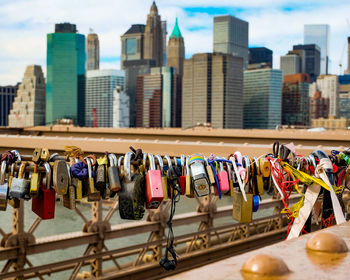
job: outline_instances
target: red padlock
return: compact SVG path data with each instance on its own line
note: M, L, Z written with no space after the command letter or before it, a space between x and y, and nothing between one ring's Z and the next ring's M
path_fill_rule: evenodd
M164 198L162 182L161 175L161 170L159 170L155 169L155 162L154 158L152 154L148 154L149 159L150 163L150 167L146 175L146 188L145 192L146 198L146 208L149 209L157 209Z
M226 193L229 192L230 188L228 176L228 173L224 170L223 163L224 162L220 162L220 172L218 172L217 176L219 180L220 190L222 193Z
M55 209L55 193L54 189L51 188L51 171L49 163L45 162L44 164L46 171L46 182L44 183L42 182L39 188L39 193L37 197L33 197L32 200L32 211L35 213L44 220L51 219L55 218L54 217Z
M180 174L183 174L179 177L179 181L181 190L181 195L185 195L186 189L186 177L184 173L185 163L185 155L182 154L181 157L181 167L182 173ZM176 165L176 160L175 163Z

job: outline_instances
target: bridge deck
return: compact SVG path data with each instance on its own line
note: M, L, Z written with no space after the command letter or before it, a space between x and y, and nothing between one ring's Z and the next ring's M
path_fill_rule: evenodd
M283 241L276 244L252 251L248 253L229 258L186 272L175 275L164 279L168 280L195 279L207 280L224 279L268 279L266 278L243 278L240 271L244 263L251 257L261 253L279 257L283 259L292 272L285 278L277 278L280 279L297 280L304 279L318 279L316 280L331 279L343 280L349 279L350 251L346 254L341 254L339 258L332 258L328 259L312 254L307 253L305 246L307 240L317 232L302 236L296 239L287 241ZM333 233L343 238L350 249L350 221L343 224L324 229L324 231Z

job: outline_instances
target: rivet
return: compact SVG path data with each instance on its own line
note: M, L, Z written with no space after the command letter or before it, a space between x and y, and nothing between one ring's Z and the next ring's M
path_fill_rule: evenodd
M286 274L290 272L290 271L284 261L280 258L264 254L259 254L252 257L246 261L242 267L242 272L247 273L251 273L263 276L277 276Z
M344 240L340 237L332 233L326 232L319 232L313 236L307 241L306 248L310 250L321 252L336 253L344 253L348 252L348 248Z

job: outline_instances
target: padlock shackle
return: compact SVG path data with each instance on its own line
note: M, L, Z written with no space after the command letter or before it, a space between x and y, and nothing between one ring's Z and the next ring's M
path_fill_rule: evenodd
M49 163L47 162L45 162L44 165L46 172L46 189L50 189L51 185L51 168Z
M167 165L170 169L172 166L172 161L170 157L168 156L170 155L165 155L164 158L165 159L167 160Z
M6 166L6 161L4 160L1 164L0 179L0 185L3 184L4 184L6 171L7 165Z
M124 156L120 156L118 160L118 167L120 168L124 158Z
M185 166L185 155L183 154L181 154L181 165L183 169Z
M227 174L228 173L229 180L232 180L232 171L231 164L233 163L225 162L227 167L227 172L228 170Z
M164 166L162 157L159 155L155 155L155 159L156 158L161 169L162 170L163 170L163 166Z
M28 164L28 162L22 162L19 169L18 175L18 179L23 179L24 177L24 172L25 168Z
M310 154L309 156L309 160L310 159L312 164L315 170L317 166L316 161L314 155Z
M129 152L125 154L123 167L127 177L128 181L131 181L131 158L133 154L133 152Z
M88 170L88 177L91 178L92 178L92 162L91 164L92 159L88 158L85 158L86 162L87 162Z
M110 164L111 167L117 167L118 163L118 161L116 155L112 153L108 154L108 157Z
M145 151L143 154L143 169L146 170L147 159L148 155Z
M186 175L190 175L189 161L190 157L191 156L187 156L186 159Z
M68 163L66 163L68 174L68 183L70 187L72 184L71 176L71 172L70 167Z
M148 156L150 164L150 166L149 164L150 170L156 170L155 165L155 160L153 154L149 153L148 152Z

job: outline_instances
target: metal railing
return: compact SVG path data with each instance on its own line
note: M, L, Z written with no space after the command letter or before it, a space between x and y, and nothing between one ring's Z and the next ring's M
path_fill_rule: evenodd
M197 212L175 215L173 222L174 229L186 225L198 225L197 231L175 236L175 242L176 250L180 255L178 267L174 272L166 272L158 265L166 244L166 223L168 216L169 202L164 202L160 208L154 211L149 211L146 221L131 222L122 224L111 225L110 221L113 215L118 208L118 201L116 200L103 218L102 202L92 202L92 216L90 220L76 207L76 213L82 218L84 225L82 232L74 232L35 239L34 232L42 220L38 217L28 231L24 231L24 213L23 200L19 209L13 209L12 233L7 234L0 228L0 232L3 236L0 249L0 261L7 261L0 273L0 279L16 278L21 279L37 278L44 279L44 275L50 275L62 271L70 271L70 279L78 279L86 276L101 279L127 278L138 279L150 279L175 273L215 260L267 245L283 239L286 233L285 224L285 218L277 211L273 215L253 220L250 224L231 223L215 226L214 222L221 218L232 216L232 206L228 206L217 208L215 203L217 198L213 196L198 201ZM47 264L34 265L30 262L29 256L35 255L37 259L42 253L76 247L79 246L87 246L82 255ZM145 242L114 249L108 249L105 241L135 236L140 234L149 235ZM261 202L259 210L273 208L281 209L282 205L281 200L266 199ZM111 261L115 264L113 268L103 270L103 264ZM291 204L299 199L299 195L292 195L290 199ZM85 266L90 266L90 272L81 272ZM128 262L119 261L128 256Z

